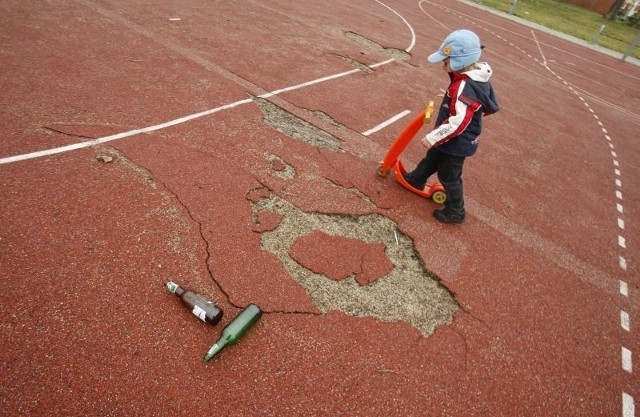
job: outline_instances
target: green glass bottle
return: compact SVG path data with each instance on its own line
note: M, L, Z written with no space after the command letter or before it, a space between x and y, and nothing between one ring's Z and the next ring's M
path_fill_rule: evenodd
M185 305L189 307L194 315L204 322L213 325L217 324L221 319L223 315L223 311L212 302L208 300L203 296L183 288L171 281L166 281L166 288L180 298Z
M208 362L210 360L218 353L227 346L232 345L238 341L252 326L261 316L262 312L258 306L254 304L250 304L222 330L222 332L220 337L208 351L204 356L204 360Z

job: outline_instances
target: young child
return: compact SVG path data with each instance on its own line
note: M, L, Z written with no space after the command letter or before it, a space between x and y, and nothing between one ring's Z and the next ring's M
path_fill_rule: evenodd
M488 81L493 72L488 64L478 62L483 48L477 35L470 30L457 30L448 35L438 50L427 58L430 63L444 62L443 67L450 77L451 82L441 104L434 128L421 142L428 148L426 155L412 172L405 174L405 178L414 188L423 189L428 178L436 173L446 191L447 197L444 209L434 211L433 216L442 223L464 223L465 213L463 194L462 171L465 158L474 154L477 150L479 137L482 129L482 116L494 113L499 110L492 86Z

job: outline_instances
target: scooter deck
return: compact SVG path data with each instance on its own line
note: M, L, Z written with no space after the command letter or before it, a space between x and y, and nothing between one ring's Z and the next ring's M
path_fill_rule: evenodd
M414 187L405 180L404 175L406 173L406 169L400 160L396 160L396 161L392 167L394 174L395 179L403 186L409 190L425 198L432 198L436 192L444 193L441 197L440 194L437 199L433 199L438 203L443 203L446 196L444 188L439 182L431 183L427 183L423 189L418 189Z

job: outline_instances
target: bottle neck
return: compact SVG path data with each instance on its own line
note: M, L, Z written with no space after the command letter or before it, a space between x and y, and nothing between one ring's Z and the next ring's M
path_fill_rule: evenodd
M208 351L205 355L204 358L205 361L209 361L212 358L224 348L227 343L226 340L221 339L216 342Z
M174 282L168 280L165 284L166 288L171 292L179 296L183 294L185 291L179 285Z

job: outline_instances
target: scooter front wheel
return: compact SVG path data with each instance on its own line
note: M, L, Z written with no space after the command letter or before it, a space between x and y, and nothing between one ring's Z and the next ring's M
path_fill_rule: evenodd
M383 176L381 177L385 177L388 175L389 171L390 170L383 171L383 163L380 163L378 166L376 171L378 175Z

